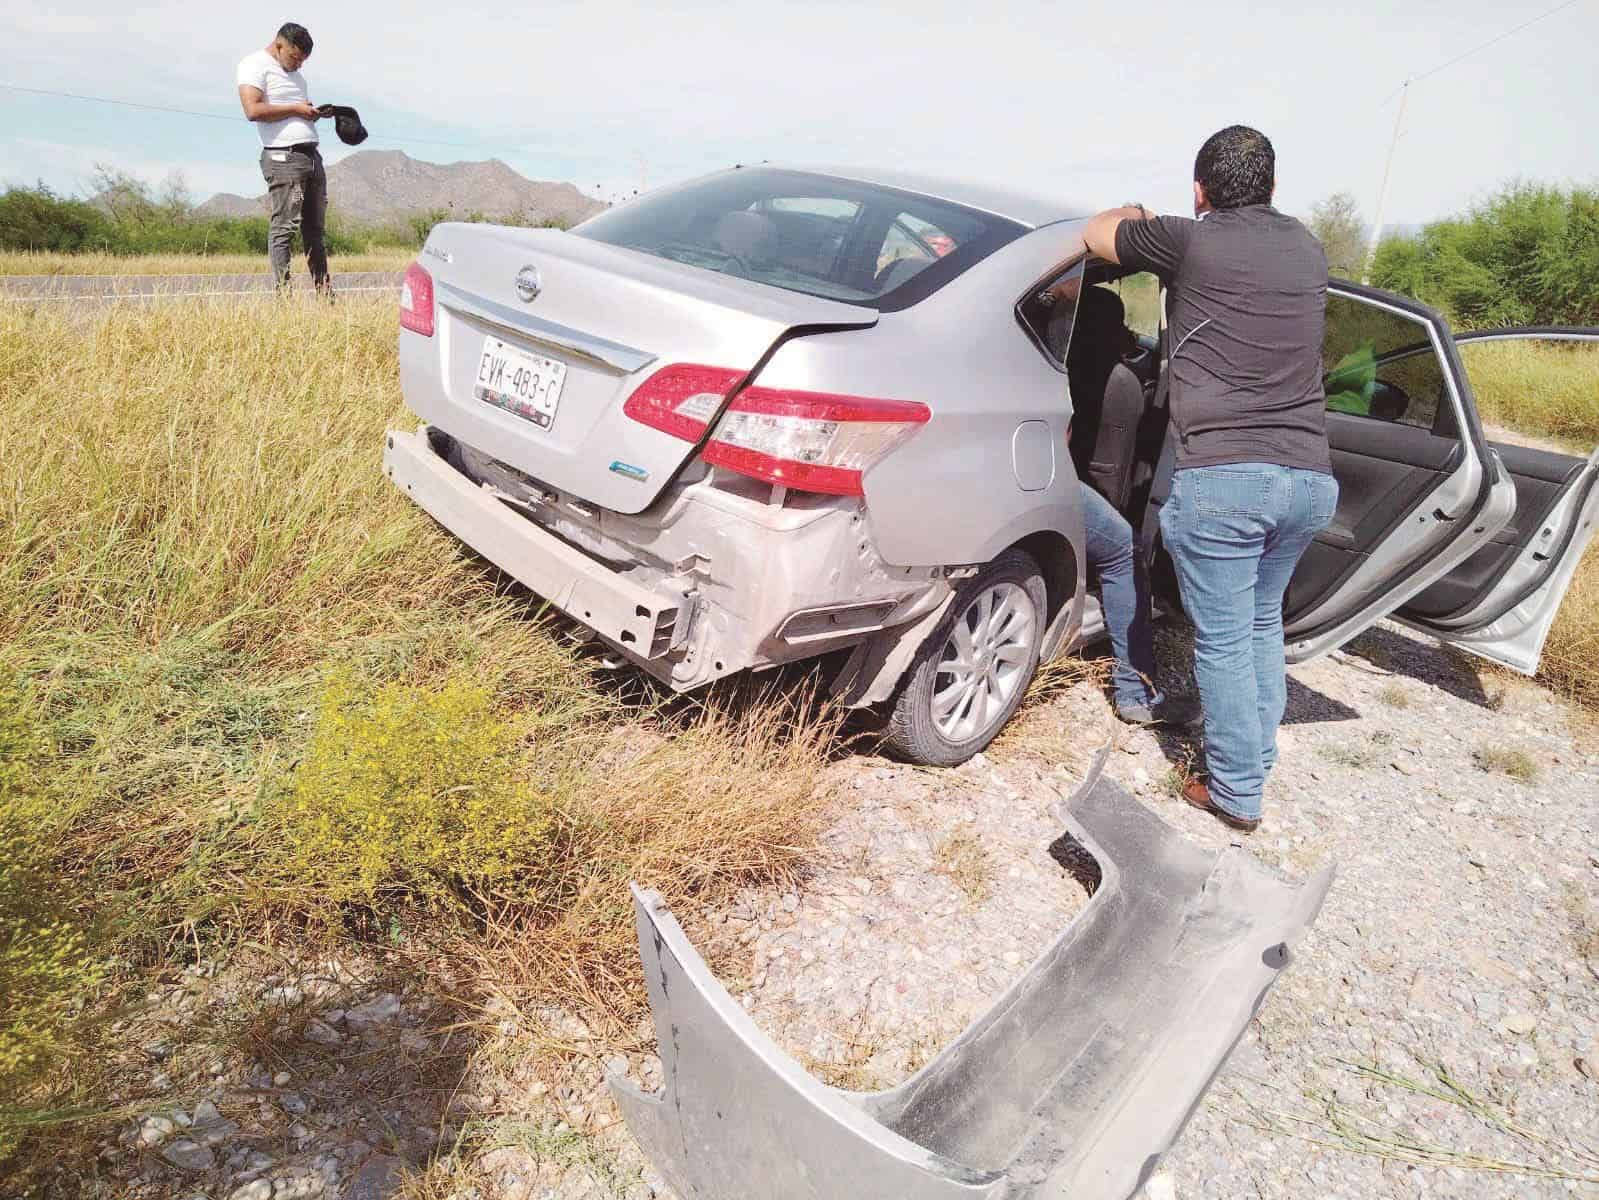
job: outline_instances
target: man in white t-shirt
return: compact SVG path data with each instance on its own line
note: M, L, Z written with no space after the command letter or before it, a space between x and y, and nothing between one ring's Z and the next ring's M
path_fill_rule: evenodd
M284 24L267 47L244 58L238 65L236 79L239 98L247 119L256 124L263 146L260 163L271 201L269 252L271 267L280 287L288 285L294 234L301 233L311 275L319 292L331 292L324 238L327 199L326 180L315 124L321 115L309 102L307 85L300 68L312 52L313 42L306 28L293 22Z

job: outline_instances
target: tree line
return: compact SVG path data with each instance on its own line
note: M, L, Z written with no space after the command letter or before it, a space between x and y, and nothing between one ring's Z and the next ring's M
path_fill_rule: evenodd
M172 175L158 188L125 173L98 166L88 199L60 195L41 182L31 187L13 186L0 193L0 250L63 253L100 253L116 255L170 254L267 254L267 215L240 217L209 216L196 211L181 175ZM480 212L456 213L443 208L411 215L386 225L361 226L341 221L331 212L325 241L331 254L351 254L385 248L418 249L435 223L448 220L486 221ZM494 218L498 223L530 226L559 224L526 213Z
M1352 195L1336 193L1312 207L1306 223L1324 244L1333 274L1413 296L1440 309L1461 327L1530 324L1599 325L1599 188L1512 182L1461 215L1427 224L1419 233L1387 237L1371 252L1368 228ZM173 175L159 189L126 174L100 167L88 200L63 196L43 185L12 187L0 194L0 250L145 254L267 254L267 217L205 217L195 210L181 176ZM419 248L434 224L446 220L483 221L484 214L435 209L380 227L355 227L330 216L327 244L334 255L388 247ZM557 225L529 214L493 218L500 224Z
M1507 184L1460 215L1428 224L1417 234L1385 237L1368 259L1369 233L1352 195L1338 193L1314 205L1306 222L1323 243L1333 275L1359 280L1365 275L1373 285L1414 297L1444 312L1457 327L1472 328L1511 325L1599 325L1599 188L1578 186L1568 188L1517 181Z

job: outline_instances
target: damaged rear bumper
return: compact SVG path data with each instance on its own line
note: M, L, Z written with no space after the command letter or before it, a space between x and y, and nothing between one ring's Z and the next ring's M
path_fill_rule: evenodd
M1083 912L993 1006L922 1070L892 1091L850 1094L821 1084L770 1041L713 976L656 895L635 889L638 931L665 1079L661 1093L646 1096L620 1077L610 1082L633 1135L682 1200L938 1200L945 1198L1119 1200L1136 1192L1174 1141L1290 957L1290 947L1313 921L1331 884L1331 866L1300 886L1282 882L1236 845L1216 854L1194 846L1103 775L1103 751L1084 784L1059 812L1068 832L1098 862L1099 884Z
M851 498L799 496L775 503L772 486L739 477L721 482L709 477L669 488L660 502L640 514L616 514L544 488L493 458L425 426L415 432L391 431L385 437L384 466L394 483L456 537L588 629L621 655L675 690L688 691L742 670L770 667L870 641L892 642L946 602L953 591L939 568L891 567L875 553L867 513ZM454 466L438 445L452 445L468 468Z

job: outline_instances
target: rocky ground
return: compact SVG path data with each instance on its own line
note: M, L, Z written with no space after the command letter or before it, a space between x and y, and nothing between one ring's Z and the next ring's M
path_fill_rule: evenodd
M1295 878L1332 858L1340 870L1320 920L1149 1190L1152 1199L1599 1196L1599 737L1547 691L1474 666L1427 640L1383 627L1343 654L1292 670L1281 763L1269 786L1267 824L1242 842L1263 862ZM125 1026L144 1063L121 1134L97 1146L104 1195L232 1200L413 1195L479 1200L644 1199L668 1194L628 1141L600 1081L606 1063L653 1085L659 1075L644 1031L626 1056L567 1014L496 1009L468 1013L359 963L286 967L263 979L260 961L244 957L221 970L203 965L167 982ZM1060 830L1047 814L1107 737L1119 740L1108 771L1194 841L1217 848L1237 836L1176 800L1172 781L1195 747L1185 740L1114 726L1096 684L1081 680L1039 700L987 754L957 771L927 771L856 754L833 767L840 802L817 869L791 894L749 893L724 911L686 915L689 931L758 1022L812 1071L840 1087L882 1088L914 1070L985 1007L1086 902L1087 892L1049 851ZM1163 661L1186 661L1180 632L1166 631Z

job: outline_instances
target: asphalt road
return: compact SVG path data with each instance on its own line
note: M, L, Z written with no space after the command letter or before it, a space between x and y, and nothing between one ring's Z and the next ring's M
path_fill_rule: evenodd
M273 278L264 272L235 274L94 276L88 275L0 276L0 297L20 301L47 302L109 302L223 296L269 295L273 289ZM400 285L403 272L356 272L334 275L333 283L336 294L396 291ZM292 279L295 291L311 291L309 276L298 271Z

